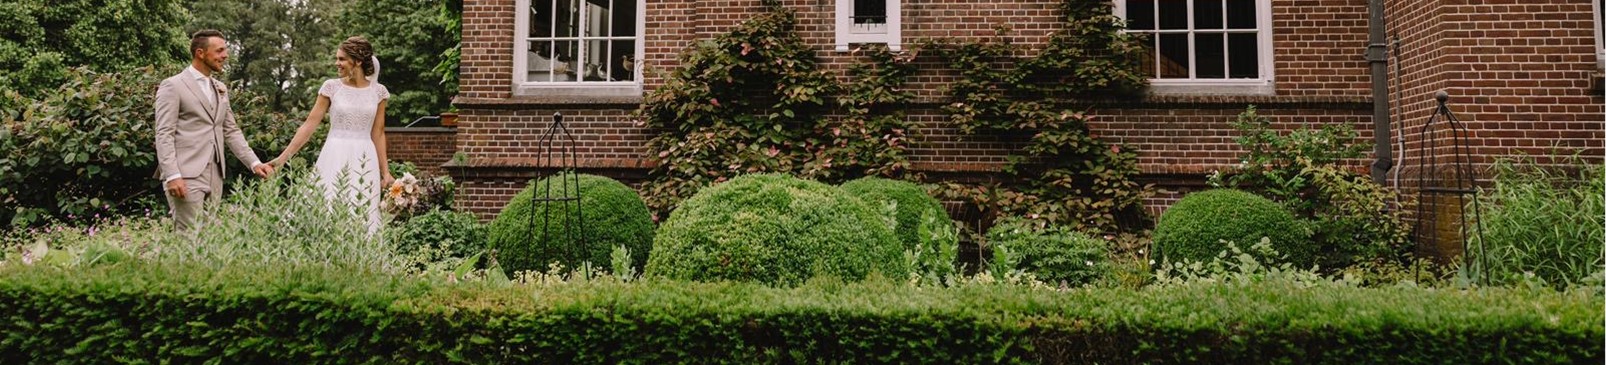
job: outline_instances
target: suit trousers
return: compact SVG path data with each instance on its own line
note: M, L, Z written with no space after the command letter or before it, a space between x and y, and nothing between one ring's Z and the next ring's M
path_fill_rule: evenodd
M182 178L188 190L185 198L181 199L166 192L164 183L164 193L170 208L170 213L173 217L178 230L187 230L196 228L205 206L208 202L220 199L223 192L223 183L220 168L217 164L210 164L199 177L191 178Z

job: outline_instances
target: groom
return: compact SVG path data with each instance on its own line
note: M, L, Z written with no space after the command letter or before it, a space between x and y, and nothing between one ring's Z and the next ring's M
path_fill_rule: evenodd
M265 178L273 172L273 167L261 162L250 147L236 123L223 82L212 78L221 71L228 56L227 44L221 33L215 30L202 30L193 34L190 41L191 67L161 82L155 100L155 139L160 175L164 182L167 200L178 229L183 230L194 227L205 201L218 199L222 195L225 160L224 145L257 175Z

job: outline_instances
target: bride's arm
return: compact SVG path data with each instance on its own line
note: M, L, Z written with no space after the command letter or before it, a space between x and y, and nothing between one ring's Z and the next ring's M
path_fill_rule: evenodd
M385 115L388 99L381 99L376 110L374 124L371 131L372 140L376 149L377 158L381 175L381 185L382 189L390 186L394 179L390 170L387 155L387 146L385 132Z
M316 131L324 117L330 103L328 96L319 95L313 108L301 126L297 129L296 133L287 147L278 157L268 162L276 168L282 167L290 158L294 156L311 137Z

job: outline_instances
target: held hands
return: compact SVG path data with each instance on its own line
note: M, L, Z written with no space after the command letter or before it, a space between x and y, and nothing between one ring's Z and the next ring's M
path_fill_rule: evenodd
M265 179L272 175L275 169L271 163L261 163L252 168L252 171L258 176Z

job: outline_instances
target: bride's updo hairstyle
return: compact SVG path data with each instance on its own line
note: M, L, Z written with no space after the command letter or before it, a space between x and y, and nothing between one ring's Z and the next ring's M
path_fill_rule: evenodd
M360 66L364 76L372 76L375 72L375 66L373 61L374 51L372 45L364 38L360 36L352 36L343 41L339 47L346 55Z

